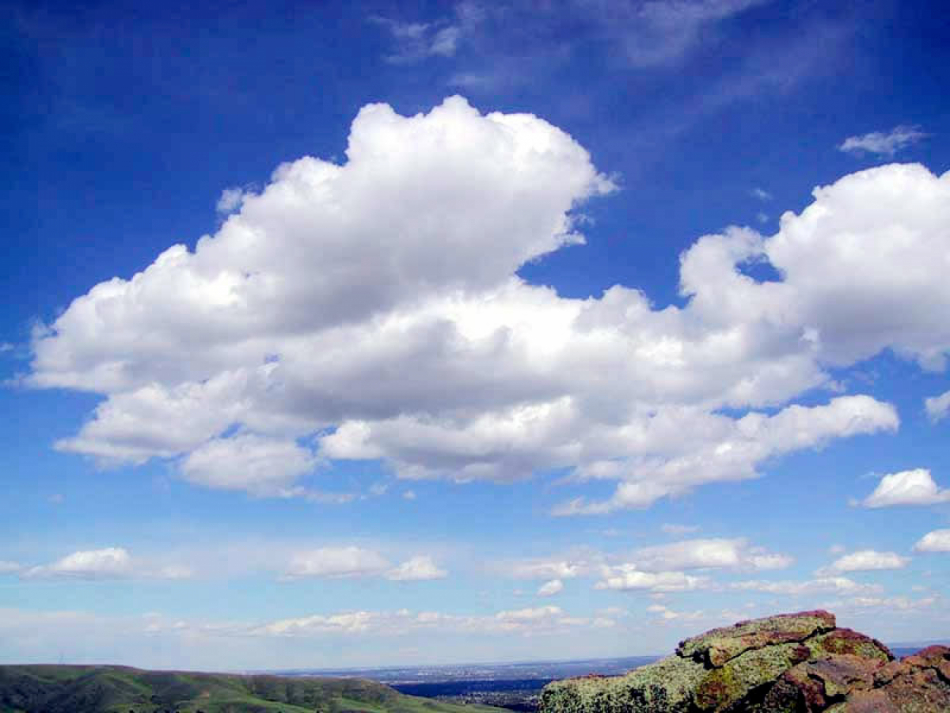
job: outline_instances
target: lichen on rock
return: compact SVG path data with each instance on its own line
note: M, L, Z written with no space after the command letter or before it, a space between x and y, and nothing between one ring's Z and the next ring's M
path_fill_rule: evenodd
M935 645L897 663L889 650L877 640L846 628L837 628L835 616L825 611L809 611L740 622L730 627L714 629L680 643L674 655L617 677L586 677L550 683L541 694L541 713L808 713L824 711L839 713L945 713L950 710L950 648Z

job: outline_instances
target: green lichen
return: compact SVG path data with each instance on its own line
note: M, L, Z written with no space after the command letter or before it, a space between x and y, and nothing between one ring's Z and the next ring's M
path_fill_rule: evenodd
M697 689L695 698L699 709L703 711L719 712L729 710L734 704L748 696L750 692L774 681L786 671L802 660L802 647L797 643L772 646L753 651L748 651L732 659L722 667L710 669L703 678Z
M715 629L681 642L677 649L678 655L702 661L713 667L721 666L731 659L746 651L758 649L771 645L800 642L812 635L835 630L835 617L828 612L816 611L792 614L742 622L730 627Z
M811 659L819 659L826 658L832 655L841 655L848 654L881 661L886 663L894 658L890 651L882 644L876 640L848 629L836 629L838 630L818 635L804 643L811 650Z
M549 684L542 693L540 709L546 713L689 713L692 709L693 693L706 672L701 664L676 656L672 656L658 662L635 670L624 676L605 678L586 678L570 679Z

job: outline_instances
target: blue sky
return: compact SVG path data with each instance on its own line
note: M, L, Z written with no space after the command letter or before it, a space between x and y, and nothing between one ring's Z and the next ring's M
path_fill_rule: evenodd
M835 610L840 622L894 643L950 636L950 462L948 458L950 322L950 141L947 137L950 27L937 7L920 2L823 3L744 0L613 2L204 5L16 5L2 35L4 177L0 189L6 241L0 333L3 498L0 502L0 662L59 661L228 669L543 659L663 653L685 634L748 616L815 607Z

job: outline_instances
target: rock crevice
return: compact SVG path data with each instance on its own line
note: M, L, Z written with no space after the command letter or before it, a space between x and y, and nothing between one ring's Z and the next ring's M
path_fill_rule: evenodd
M680 642L674 655L619 677L588 677L556 682L546 687L541 698L541 713L809 713L825 711L836 713L937 713L950 711L950 647L931 646L898 662L882 642L849 629L837 627L834 615L825 611L808 611L740 622L732 626L712 630Z

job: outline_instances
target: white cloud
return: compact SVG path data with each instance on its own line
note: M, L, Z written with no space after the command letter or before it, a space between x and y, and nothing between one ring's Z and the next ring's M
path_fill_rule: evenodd
M755 570L778 569L790 566L795 561L790 557L780 554L770 553L759 547L752 547L743 539L719 539L697 539L638 549L630 555L630 564L639 570L647 572L659 572L677 570L726 568L731 569L751 569Z
M950 411L950 390L940 395L925 399L925 409L931 421L936 422L941 420L947 416Z
M308 577L318 577L341 578L369 576L380 576L390 568L390 563L379 553L354 546L345 547L326 547L298 553L293 556L284 576L289 579Z
M24 578L71 578L84 579L117 578L130 576L132 572L132 561L128 552L122 548L111 547L98 550L79 551L66 556L48 565L34 567L24 572Z
M840 151L854 153L872 153L891 157L901 150L927 137L918 127L902 125L894 128L888 132L872 132L862 135L849 137L838 147Z
M14 350L14 344L7 342L0 342L0 353L10 352Z
M771 201L773 197L771 193L759 187L756 187L751 190L751 195L763 202Z
M672 535L681 535L693 533L699 530L699 525L689 525L669 523L665 523L661 525L662 532Z
M250 194L245 192L243 188L237 187L224 189L216 204L216 209L218 213L225 214L229 214L239 209L245 197Z
M917 611L931 609L939 600L935 597L927 597L914 600L907 597L899 596L897 597L855 597L839 603L836 607L843 610L852 609L880 609L888 611Z
M613 190L585 150L563 132L533 115L482 114L454 97L426 114L403 118L386 105L367 105L354 120L343 165L308 157L280 167L262 192L245 195L239 209L192 250L174 245L131 279L116 278L95 286L34 335L31 386L89 391L105 397L86 424L57 447L109 462L141 464L155 457L179 463L184 476L209 487L241 489L257 495L313 497L299 480L326 475L314 468L320 459L380 459L399 477L510 481L550 467L573 469L575 481L597 478L619 481L608 502L571 501L557 508L564 515L649 506L659 498L679 496L702 484L756 477L766 462L787 453L821 446L835 439L897 429L894 407L867 396L849 394L809 408L791 402L806 391L833 385L824 368L848 366L888 348L931 369L940 368L950 344L950 286L942 269L950 220L950 174L938 178L920 166L886 166L854 174L815 191L815 201L799 215L786 212L774 237L739 228L699 239L681 258L682 305L658 309L637 289L615 285L598 298L570 299L517 277L521 265L583 240L577 210L589 198ZM761 283L742 273L745 262L768 260L783 279Z
M603 579L595 585L597 589L605 589L621 591L644 590L654 592L667 592L690 591L708 586L709 578L689 575L682 572L669 571L665 572L646 572L637 570L636 565L626 564L614 566L604 567L603 572Z
M140 578L165 579L187 579L193 576L192 570L188 567L178 564L161 564L138 558L133 558L126 549L119 547L110 547L97 550L77 551L49 564L19 569L21 577L25 579L73 579L86 580Z
M115 656L143 667L166 669L184 666L199 670L265 668L273 659L275 641L281 641L282 660L291 667L324 666L370 666L380 650L392 650L393 643L411 635L423 646L439 648L442 656L451 656L452 647L440 649L441 634L461 635L468 641L480 641L491 652L510 643L514 637L557 636L564 652L576 649L579 635L615 625L607 616L576 616L554 607L471 615L423 611L360 610L316 612L267 621L197 620L158 612L136 615L98 615L80 611L33 611L18 609L0 609L0 637L11 660L54 660L63 654L72 660L92 662Z
M830 566L820 569L816 574L821 577L828 577L843 572L883 570L899 569L905 567L909 559L892 552L881 552L869 549L854 552L843 556L834 561Z
M289 580L313 577L322 578L340 578L381 577L393 581L419 581L441 579L446 577L448 573L437 565L431 556L423 555L416 555L394 567L384 556L375 551L353 546L325 547L293 554L282 576Z
M898 418L894 407L865 396L837 397L826 405L813 407L789 406L773 416L752 412L738 420L706 413L680 414L679 425L694 422L689 432L703 435L694 439L689 454L669 458L633 459L626 463L614 462L580 471L582 475L592 478L614 478L623 480L610 500L590 503L577 499L561 505L553 511L555 515L600 514L622 509L648 507L661 497L682 494L694 486L708 482L738 480L757 477L757 464L778 455L803 448L818 447L830 438L897 429Z
M315 468L317 460L311 452L290 439L268 437L251 434L241 434L232 437L212 439L191 452L181 461L180 469L182 476L188 481L208 487L229 490L244 490L257 495L293 494L292 483Z
M862 506L870 508L876 508L905 505L929 505L950 502L950 490L940 489L934 481L929 470L925 469L914 469L885 475L872 493L862 501Z
M524 579L570 579L585 573L589 567L588 563L580 560L531 560L513 564L511 568L512 575L517 578Z
M340 633L349 634L366 632L378 616L374 613L363 611L329 615L315 615L304 617L278 620L250 630L249 634L253 636L277 636L281 637L306 636L311 636L329 633Z
M0 560L0 575L19 572L23 567L17 562Z
M950 343L950 328L937 317L950 305L950 286L939 281L947 249L945 227L950 221L950 173L937 177L918 164L894 164L849 174L832 185L814 189L814 202L798 215L788 212L782 215L778 233L767 239L749 231L731 230L722 235L702 237L683 257L681 274L684 295L695 295L691 307L711 321L742 322L758 318L777 330L776 337L794 324L796 338L813 346L822 361L843 366L871 356L888 347L928 368L941 369ZM767 260L782 276L782 282L755 283L736 268L750 260ZM910 274L896 276L895 264ZM761 324L759 335L769 334Z
M469 14L460 14L454 22L443 20L435 22L405 22L379 16L370 16L369 21L384 27L388 30L394 43L395 51L386 56L386 60L394 64L412 64L431 57L453 57L463 36L477 21Z
M650 613L655 614L664 621L681 620L686 620L686 621L703 619L706 615L703 611L683 612L675 611L664 605L658 604L647 606L646 611Z
M551 596L560 593L564 587L562 580L558 579L554 579L545 583L538 589L537 594L539 596Z
M413 490L409 489L402 493L402 498L406 500L412 501L417 499L417 494Z
M438 567L430 556L415 556L388 572L385 578L396 581L418 581L440 579L445 578L448 573Z
M715 25L768 0L687 0L679 2L669 2L662 0L651 0L647 2L636 2L612 0L584 0L578 3L598 25L604 33L618 44L627 60L635 67L649 67L676 62L691 52Z
M918 552L950 552L950 529L945 529L941 530L936 530L928 533L915 544L914 550Z
M731 584L730 588L743 591L752 591L791 596L807 596L826 593L848 594L867 593L875 593L881 590L881 586L862 584L843 576L833 576L829 577L820 577L813 580L802 581L786 580L777 581L755 580L742 581Z

